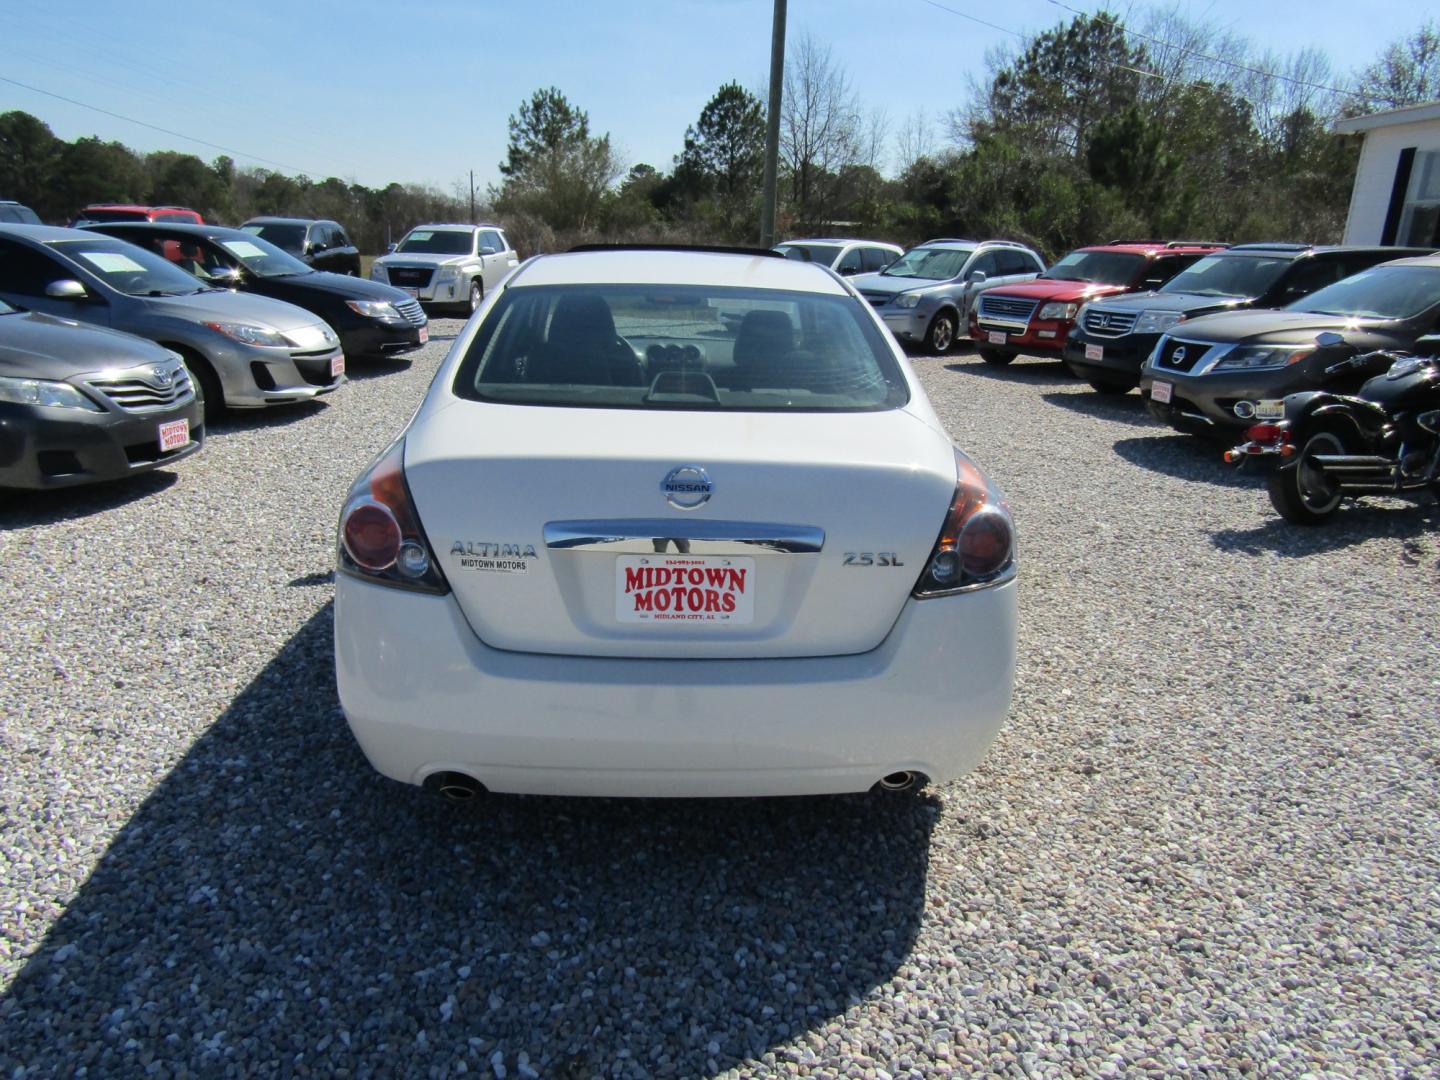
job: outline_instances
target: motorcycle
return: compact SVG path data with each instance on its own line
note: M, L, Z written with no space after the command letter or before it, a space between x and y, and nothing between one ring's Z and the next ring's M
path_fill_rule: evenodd
M1354 396L1319 390L1292 394L1283 399L1283 415L1247 428L1246 442L1225 453L1225 461L1239 465L1255 460L1275 464L1266 481L1274 509L1288 522L1315 526L1329 520L1344 499L1367 494L1398 495L1429 492L1440 496L1440 358L1378 351L1355 355L1325 369L1327 375L1339 375L1348 369L1384 371L1364 382ZM1258 402L1257 418L1264 406L1278 413L1278 402Z

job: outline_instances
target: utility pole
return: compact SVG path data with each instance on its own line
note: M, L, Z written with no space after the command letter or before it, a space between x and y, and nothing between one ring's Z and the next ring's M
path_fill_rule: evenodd
M776 239L776 212L778 177L778 158L785 41L786 0L774 0L770 78L762 202L762 215L760 245L765 248L773 247Z
M474 175L473 169L469 171L469 223L472 225L476 224Z

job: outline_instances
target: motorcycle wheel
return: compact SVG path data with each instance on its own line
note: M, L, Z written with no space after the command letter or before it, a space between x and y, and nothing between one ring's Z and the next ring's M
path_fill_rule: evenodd
M1345 454L1345 449L1338 436L1330 432L1318 432L1305 441L1294 465L1271 474L1267 486L1272 505L1285 521L1301 525L1319 525L1328 520L1339 507L1342 497L1339 484L1325 475L1313 462L1315 456Z

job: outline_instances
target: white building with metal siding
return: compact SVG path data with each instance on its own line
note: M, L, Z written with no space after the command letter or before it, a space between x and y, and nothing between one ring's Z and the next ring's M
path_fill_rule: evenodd
M1364 142L1354 185L1343 243L1440 247L1440 101L1337 121L1333 130L1343 134L1363 134Z

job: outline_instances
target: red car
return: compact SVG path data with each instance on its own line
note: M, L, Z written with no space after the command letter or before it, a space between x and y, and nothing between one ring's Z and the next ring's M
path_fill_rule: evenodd
M971 311L970 332L984 361L998 365L1008 364L1020 353L1060 356L1081 305L1098 297L1157 288L1201 257L1227 247L1221 243L1182 241L1167 242L1118 242L1075 249L1034 280L983 291Z
M160 206L156 207L124 204L90 204L79 211L71 223L72 228L93 223L108 223L130 221L196 224L204 224L202 216L194 209L172 206Z

